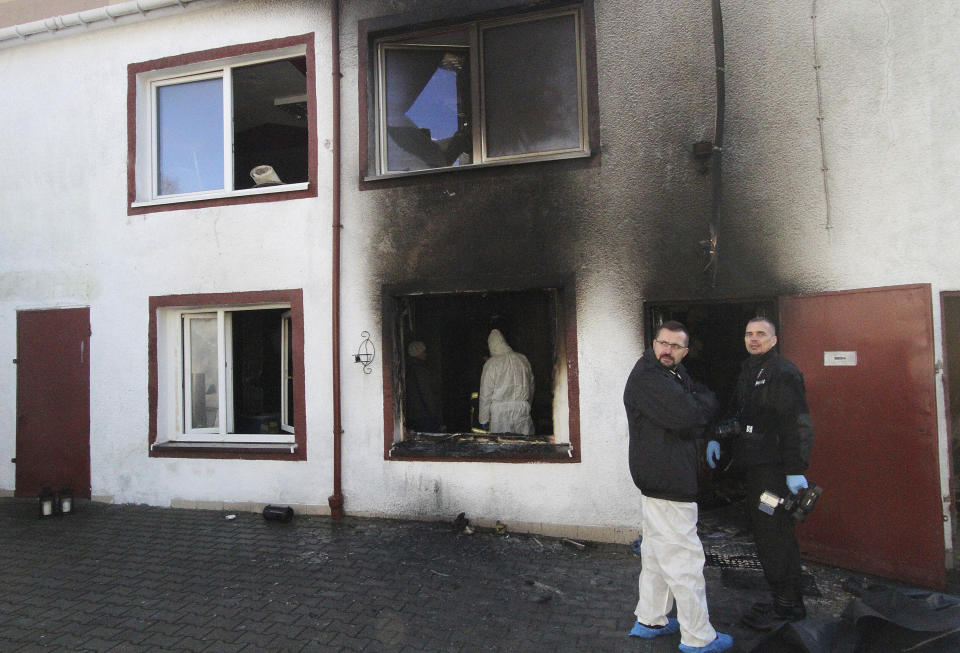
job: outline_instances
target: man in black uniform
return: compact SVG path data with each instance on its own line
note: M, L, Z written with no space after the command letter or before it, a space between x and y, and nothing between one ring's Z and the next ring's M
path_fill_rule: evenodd
M813 428L806 400L802 374L796 366L773 349L777 342L774 325L768 318L759 317L750 320L745 329L745 344L750 356L742 365L734 398L740 433L733 441L732 468L745 471L747 503L759 559L773 596L773 603L759 602L742 619L743 624L759 630L770 630L783 621L798 621L806 617L801 591L801 563L792 517L780 506L770 514L758 508L764 491L782 498L808 486L804 473L808 466L813 439ZM714 468L720 454L718 442L708 443L707 462Z

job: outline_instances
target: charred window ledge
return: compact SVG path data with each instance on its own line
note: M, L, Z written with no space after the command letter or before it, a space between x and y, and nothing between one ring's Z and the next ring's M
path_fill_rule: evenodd
M513 434L480 434L474 433L432 434L415 432L408 434L408 440L396 443L390 448L390 457L398 459L429 459L525 461L570 461L572 457L572 447L569 443L557 444L551 443L548 436L528 436Z

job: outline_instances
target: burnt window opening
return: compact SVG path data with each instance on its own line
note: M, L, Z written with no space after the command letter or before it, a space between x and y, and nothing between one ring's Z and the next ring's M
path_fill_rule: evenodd
M393 296L393 375L395 428L390 457L496 458L500 457L571 458L566 341L561 294L556 288L530 290L423 294ZM524 429L496 432L491 422L486 429L480 422L480 390L484 364L490 355L488 337L494 328L500 331L512 350L523 355L529 362L534 379L530 403L531 433L516 432Z

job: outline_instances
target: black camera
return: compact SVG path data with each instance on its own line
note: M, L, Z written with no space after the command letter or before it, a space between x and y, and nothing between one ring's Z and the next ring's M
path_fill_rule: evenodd
M714 437L721 444L719 461L716 462L715 469L720 472L725 472L730 469L733 461L734 443L735 439L742 435L742 426L737 418L729 418L717 422L714 426Z
M738 419L736 418L731 418L720 421L714 427L715 436L720 439L727 438L741 434L742 429Z
M758 509L772 516L777 507L781 507L797 521L803 522L813 509L823 492L822 488L811 482L810 487L801 489L796 495L790 494L785 498L781 498L770 492L766 491L761 495Z

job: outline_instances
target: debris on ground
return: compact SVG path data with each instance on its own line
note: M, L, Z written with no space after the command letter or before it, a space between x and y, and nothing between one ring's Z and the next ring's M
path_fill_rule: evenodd
M454 531L459 533L464 531L469 525L469 519L466 517L464 512L460 512L457 516L453 522L452 525Z

